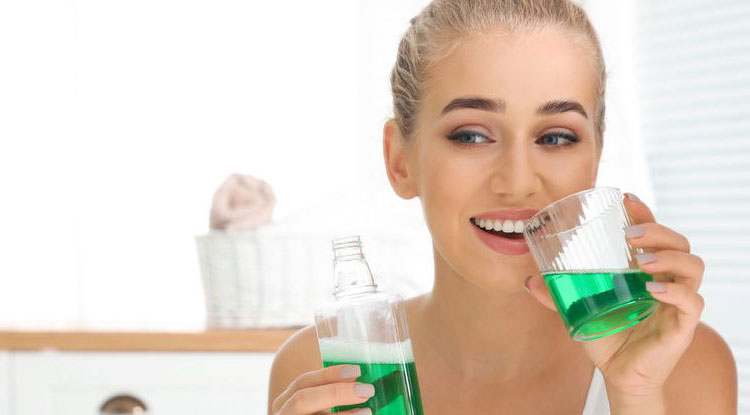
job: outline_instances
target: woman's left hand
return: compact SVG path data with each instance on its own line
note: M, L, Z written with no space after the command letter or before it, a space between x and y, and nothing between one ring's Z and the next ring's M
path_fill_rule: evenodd
M636 255L641 270L654 276L655 281L646 284L653 297L662 302L654 314L633 328L597 340L584 342L583 346L593 362L602 372L607 383L610 401L619 397L622 401L644 399L663 396L664 383L691 342L704 307L703 297L697 292L704 274L704 264L701 258L690 253L690 245L686 237L662 225L658 224L649 208L637 198L628 195L625 199L625 206L635 224L627 230L628 241L635 248L644 248L648 253ZM541 276L535 276L528 281L527 285L533 295L545 305L555 307Z

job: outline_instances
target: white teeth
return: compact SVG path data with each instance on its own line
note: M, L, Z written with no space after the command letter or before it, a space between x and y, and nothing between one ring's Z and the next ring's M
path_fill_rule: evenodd
M503 221L499 220L483 219L478 219L474 218L474 223L481 228L488 230L493 230L499 232L501 231L507 233L522 233L524 228L524 222L521 220L514 221L512 220L507 220Z
M508 233L512 233L514 230L514 222L511 220L505 220L502 227L503 232ZM497 227L497 223L496 221L496 225Z
M492 225L492 230L497 231L499 231L503 229L503 222L499 220L495 220L493 226Z

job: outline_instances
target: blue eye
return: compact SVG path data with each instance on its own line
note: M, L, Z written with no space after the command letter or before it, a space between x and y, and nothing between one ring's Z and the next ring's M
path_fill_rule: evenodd
M561 147L568 146L581 140L577 136L565 133L557 132L543 135L537 141L538 144L557 147Z
M447 137L449 140L457 142L461 144L480 144L488 142L490 140L485 136L477 132L466 130L468 131L460 131L453 134Z

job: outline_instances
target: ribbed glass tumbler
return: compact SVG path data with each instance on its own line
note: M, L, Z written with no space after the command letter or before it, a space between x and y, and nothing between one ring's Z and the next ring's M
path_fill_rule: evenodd
M526 223L524 236L565 325L574 340L583 341L596 339L622 331L639 323L654 312L659 302L646 291L645 283L654 279L638 268L634 255L643 251L634 248L626 241L625 230L631 223L623 205L621 192L617 188L598 187L573 194L557 201L542 209Z

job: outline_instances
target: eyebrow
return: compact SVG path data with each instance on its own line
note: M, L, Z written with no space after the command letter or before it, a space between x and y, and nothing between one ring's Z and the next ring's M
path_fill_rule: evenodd
M569 100L554 100L548 102L541 106L537 110L537 114L543 115L547 114L551 114L562 113L570 111L576 112L580 114L585 118L588 119L588 115L581 104L575 101Z
M454 99L445 106L441 112L441 116L453 110L468 108L469 109L476 109L493 112L504 113L506 109L505 101L501 99L494 100L481 97L463 97ZM547 115L568 112L572 111L581 114L584 118L588 119L588 114L579 102L571 100L564 99L562 100L553 100L546 103L537 108L536 113L540 115Z
M495 100L479 97L467 97L463 98L458 98L454 99L443 108L441 115L454 110L465 108L476 109L494 112L498 112L502 113L505 112L505 103L503 99Z

